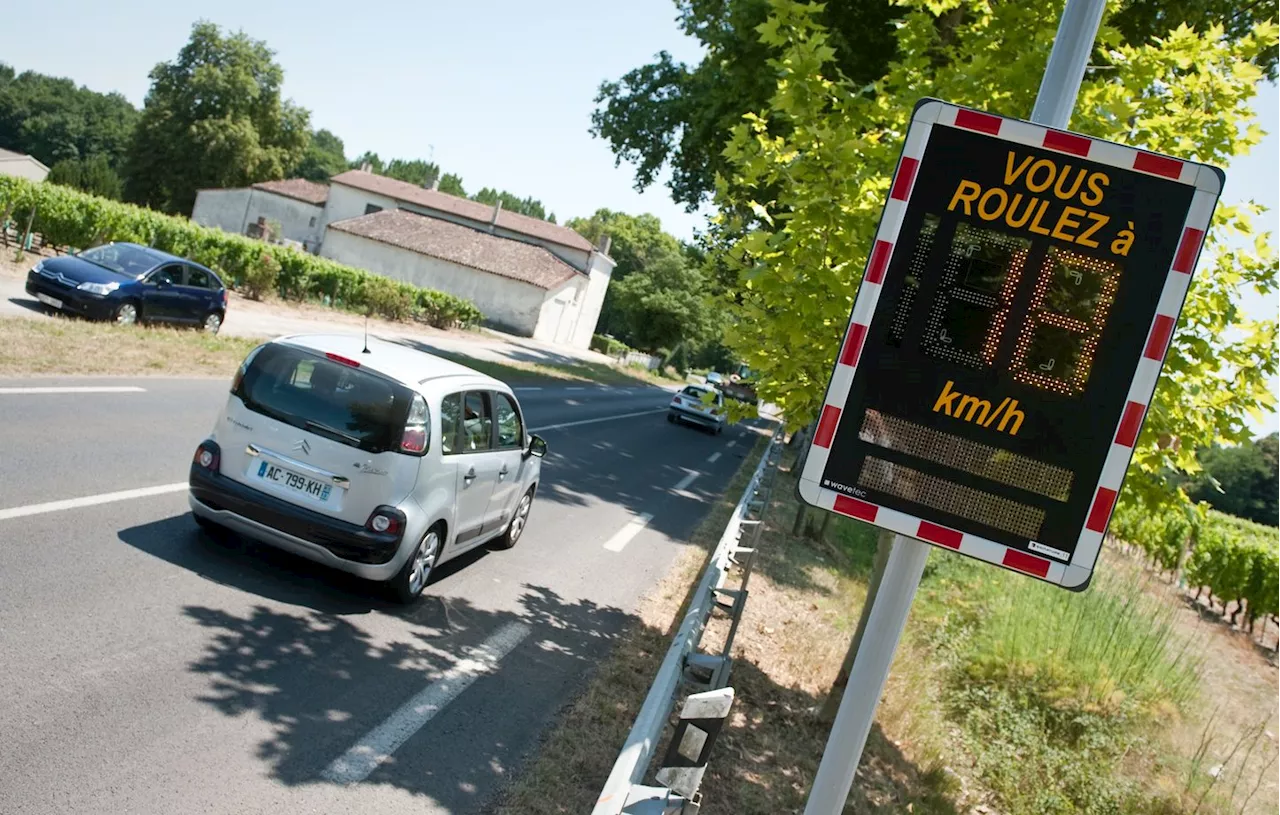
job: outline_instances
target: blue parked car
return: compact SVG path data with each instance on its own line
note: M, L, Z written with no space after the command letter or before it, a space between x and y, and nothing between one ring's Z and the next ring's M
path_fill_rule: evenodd
M28 272L25 290L47 306L92 319L109 319L123 325L145 322L172 323L200 326L209 333L217 333L225 317L228 299L224 285L214 272L194 262L151 248L129 243L113 243L83 251L78 254L44 259Z

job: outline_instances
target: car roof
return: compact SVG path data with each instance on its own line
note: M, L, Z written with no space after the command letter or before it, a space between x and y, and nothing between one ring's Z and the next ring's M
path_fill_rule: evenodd
M156 248L131 242L114 242L116 245L127 246L141 251L156 258L158 262L176 261L199 268L213 275L221 281L216 272L203 265L188 258L180 257Z
M361 368L367 368L414 388L427 383L445 379L463 386L481 387L509 391L508 386L496 379L466 366L402 344L371 338L367 340L370 353L364 354L365 338L359 334L301 334L280 337L273 341L324 354L329 353L359 362Z

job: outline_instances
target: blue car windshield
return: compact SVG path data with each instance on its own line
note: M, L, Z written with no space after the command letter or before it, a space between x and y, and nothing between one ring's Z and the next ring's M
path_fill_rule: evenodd
M140 248L118 244L109 244L80 252L79 257L115 272L136 278L145 273L157 265L158 257Z

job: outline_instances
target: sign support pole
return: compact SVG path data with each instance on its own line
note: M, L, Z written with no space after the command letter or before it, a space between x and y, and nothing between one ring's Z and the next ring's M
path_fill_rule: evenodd
M803 815L840 815L845 806L889 671L929 553L929 545L906 536L896 534L887 565L830 735ZM1067 129L1105 6L1105 0L1067 0L1031 117L1031 122L1058 129Z

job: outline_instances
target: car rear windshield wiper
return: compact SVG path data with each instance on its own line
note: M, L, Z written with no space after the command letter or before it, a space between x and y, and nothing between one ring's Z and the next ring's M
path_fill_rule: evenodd
M337 429L315 421L308 420L303 424L306 429L323 433L336 437L357 446L361 445L362 439Z

